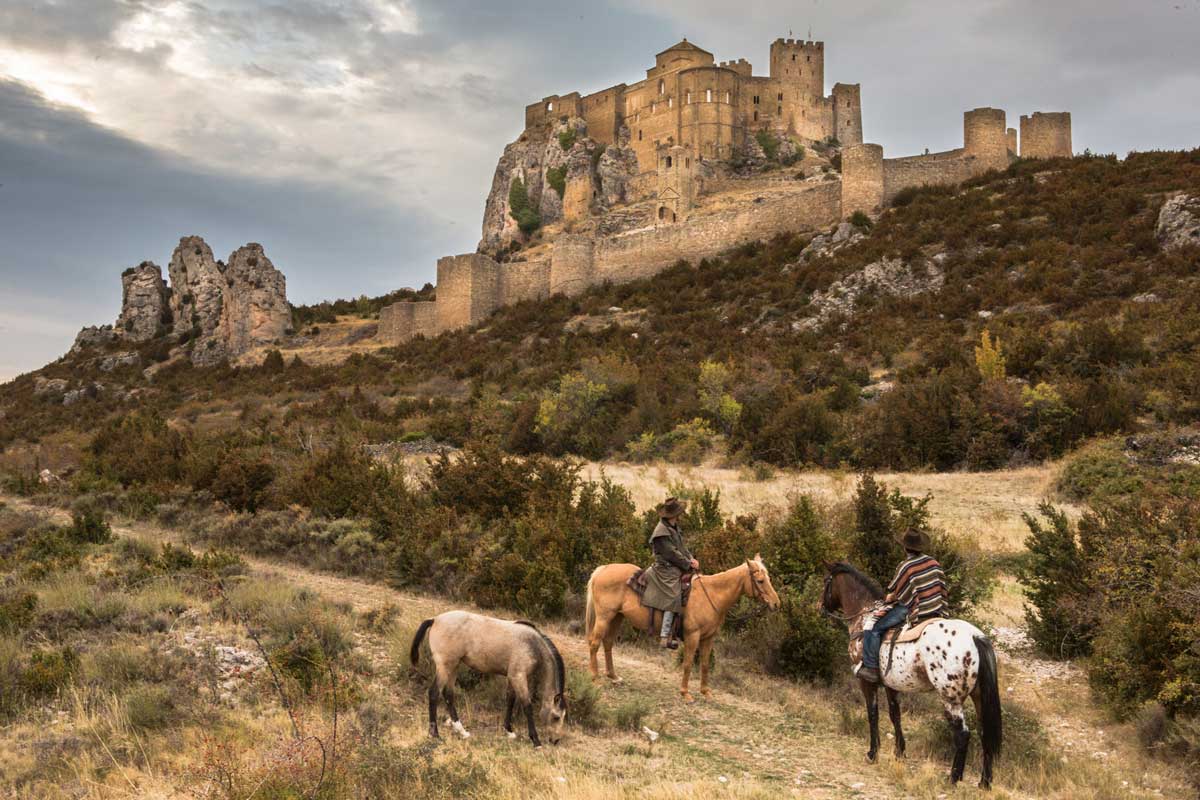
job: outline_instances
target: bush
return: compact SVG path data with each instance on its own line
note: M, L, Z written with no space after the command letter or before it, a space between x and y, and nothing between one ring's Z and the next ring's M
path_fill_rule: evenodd
M83 544L105 544L112 540L112 533L111 528L101 512L95 510L76 511L72 515L72 524L67 530L67 534L73 541Z
M565 193L567 167L564 165L547 169L546 174L546 181L548 185L556 191L561 199Z
M169 725L176 718L176 708L171 692L166 686L156 685L142 685L132 688L122 699L122 707L130 727L137 731L149 731L161 729Z
M851 214L848 220L853 226L867 230L871 229L874 224L870 217L866 213L861 210L857 210Z
M1067 500L1078 503L1088 502L1095 497L1128 496L1136 493L1145 485L1135 466L1123 452L1121 444L1118 440L1104 440L1087 445L1072 455L1063 466L1056 483L1057 492Z
M1023 515L1031 534L1024 543L1030 554L1019 576L1029 602L1025 612L1030 638L1044 651L1062 658L1084 655L1089 651L1093 620L1088 612L1088 599L1082 592L1085 585L1085 564L1066 514L1047 503L1039 505L1040 520L1028 514Z
M508 198L510 215L517 221L519 229L526 235L530 235L541 226L541 219L539 214L531 205L524 181L517 177L511 184Z
M573 146L577 139L578 134L577 130L573 127L568 126L567 128L559 133L557 138L561 148L564 151L569 151Z

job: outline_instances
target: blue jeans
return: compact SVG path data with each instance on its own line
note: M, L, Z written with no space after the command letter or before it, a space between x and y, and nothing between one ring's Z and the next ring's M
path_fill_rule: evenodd
M909 609L905 604L896 604L880 620L876 621L872 629L864 632L863 637L863 666L877 669L879 665L879 655L882 637L887 629L903 624L908 617Z

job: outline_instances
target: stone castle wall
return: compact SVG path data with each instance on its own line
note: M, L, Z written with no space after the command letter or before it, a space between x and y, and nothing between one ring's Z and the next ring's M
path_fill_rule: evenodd
M1025 158L1042 158L1069 157L1073 155L1071 116L1069 112L1036 112L1029 116L1020 116L1020 155Z

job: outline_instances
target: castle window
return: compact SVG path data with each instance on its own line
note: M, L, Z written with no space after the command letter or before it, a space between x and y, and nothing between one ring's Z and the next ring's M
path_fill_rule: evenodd
M660 79L658 86L658 91L660 95L665 93L665 81Z
M757 122L758 120L758 112L756 109L753 113L753 121Z
M692 102L691 93L689 89L686 93L685 97L686 97L685 101L688 105Z
M671 168L673 163L672 157L668 155L666 158L665 165L667 168Z
M658 218L661 220L665 220L667 211L666 207L660 207L658 213Z
M783 98L783 93L779 93L778 96L778 101L782 102Z
M806 62L809 63L811 63L811 56L807 56L806 58Z
M796 60L796 54L793 53L791 57L791 59L794 63Z
M760 100L759 96L755 95L754 97L753 95L753 104L758 105L760 101Z
M706 93L706 102L712 102L712 90L707 88Z
M777 114L782 115L782 106L778 106L777 109Z
M638 140L642 142L643 136L643 131L639 128L638 135Z
M554 109L554 105L553 102L548 102L546 106L546 110L551 113Z
M686 168L691 166L691 162L690 157L685 159L685 164Z
M673 106L673 97L668 97L668 108L672 108Z
M725 96L725 101L727 104L731 102L731 93L728 91L726 91Z

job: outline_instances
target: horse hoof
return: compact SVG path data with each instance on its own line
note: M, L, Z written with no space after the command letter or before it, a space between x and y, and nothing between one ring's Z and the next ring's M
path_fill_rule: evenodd
M507 731L506 734L507 738L511 740L515 740L517 738L517 734L516 733L511 731Z
M470 738L471 734L465 728L462 724L463 723L455 721L457 722L452 722L452 726L455 731L461 738L466 739Z
M610 682L614 685L619 685L623 684L623 679L618 676L614 675L610 675L609 678Z
M701 690L701 695L706 699L711 699L713 693L711 689L706 688Z
M871 764L875 764L877 761L877 754L868 752L865 757L866 763Z
M983 790L991 790L991 782L987 781L981 780L978 785L979 788Z
M684 702L690 704L697 702L695 698L690 692L681 692L681 696Z

